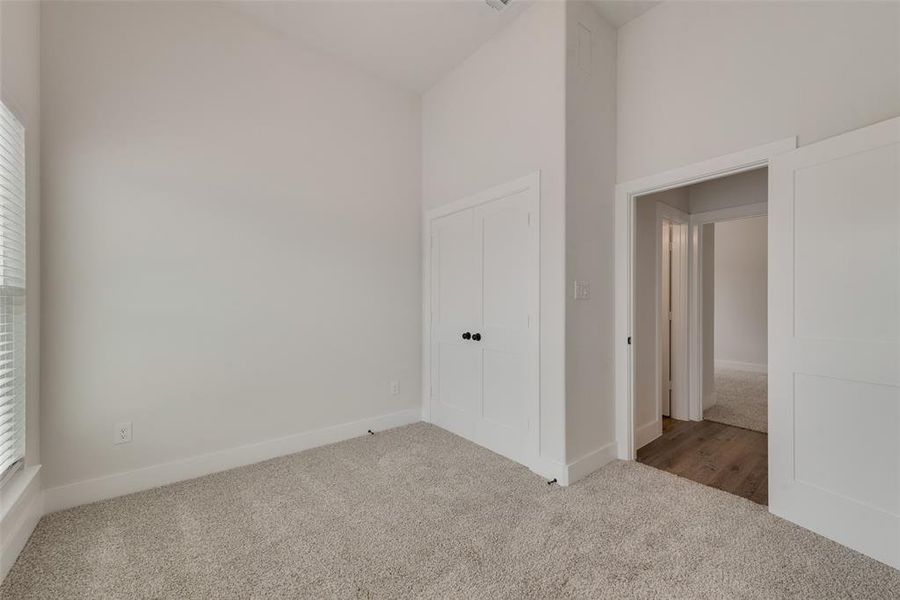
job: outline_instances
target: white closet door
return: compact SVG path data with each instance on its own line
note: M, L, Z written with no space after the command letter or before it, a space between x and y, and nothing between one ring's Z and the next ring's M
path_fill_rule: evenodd
M481 339L476 342L480 350L483 367L480 417L477 421L477 438L480 443L500 454L522 462L527 462L529 433L536 426L531 417L536 405L536 366L532 361L536 354L538 277L536 268L538 239L537 214L528 191L521 192L477 207L474 212L476 231L482 241L481 261L482 283L482 320L478 328Z
M467 205L447 215L431 218L430 277L430 406L432 422L507 457L530 466L538 453L539 425L539 178L535 175L487 191L466 201Z
M434 423L459 435L472 439L476 436L475 420L480 411L481 397L482 361L480 347L469 339L463 339L463 334L476 332L482 318L481 291L481 238L477 235L473 209L468 209L432 221L431 278L431 355L432 419Z
M769 345L770 474L770 511L900 569L900 359L900 119L895 119L788 152L771 163L769 214L770 240Z

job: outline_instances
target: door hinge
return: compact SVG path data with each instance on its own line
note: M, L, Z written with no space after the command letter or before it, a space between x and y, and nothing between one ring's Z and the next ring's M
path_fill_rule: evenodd
M628 336L627 339L627 344L630 345L632 344L632 340L631 336Z

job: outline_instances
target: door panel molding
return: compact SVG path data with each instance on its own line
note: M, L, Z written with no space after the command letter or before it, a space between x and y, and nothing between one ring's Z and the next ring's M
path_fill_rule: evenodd
M770 164L769 199L769 286L770 508L771 512L900 569L900 327L897 316L900 311L900 117L806 146L777 158Z

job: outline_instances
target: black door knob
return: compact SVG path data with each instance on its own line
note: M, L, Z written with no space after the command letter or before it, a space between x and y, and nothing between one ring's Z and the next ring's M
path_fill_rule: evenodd
M462 334L462 338L465 340L468 340L472 338L472 334L470 332L466 332Z
M483 338L482 337L480 333L476 333L472 335L472 339L475 341L479 341Z

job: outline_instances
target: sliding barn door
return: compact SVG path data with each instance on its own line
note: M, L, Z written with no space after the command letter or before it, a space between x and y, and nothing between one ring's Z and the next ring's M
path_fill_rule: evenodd
M537 191L533 185L521 185L494 189L477 205L431 220L431 367L431 418L434 423L516 461L528 464L536 451L538 400L538 355L539 233L537 219Z
M789 152L770 163L770 200L769 313L770 511L900 569L900 351L900 119L894 119Z

